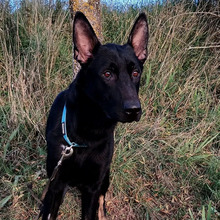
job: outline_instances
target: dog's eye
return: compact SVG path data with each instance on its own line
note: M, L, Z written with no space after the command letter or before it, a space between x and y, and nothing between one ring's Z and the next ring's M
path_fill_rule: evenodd
M105 77L109 79L111 76L111 72L107 71L106 72L105 71L103 75L105 76Z
M132 77L138 77L139 76L139 72L136 70L135 69L132 73Z

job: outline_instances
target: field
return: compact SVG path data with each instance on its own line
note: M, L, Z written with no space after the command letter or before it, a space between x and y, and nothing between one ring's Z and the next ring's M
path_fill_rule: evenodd
M194 219L211 220L220 219L220 77L220 6L218 1L200 1L199 6L186 1L165 2L158 4L150 4L141 8L133 6L125 10L118 8L111 9L104 5L102 7L102 15L104 42L126 43L129 32L135 18L140 11L145 11L148 17L150 30L149 55L145 65L141 83L140 97L143 109L143 114L140 122L128 124L118 124L115 134L115 151L111 171L111 183L107 197L107 208L109 219L122 220L172 219L177 220ZM0 120L0 219L6 220L35 219L39 211L38 200L47 181L45 166L46 153L45 126L50 107L57 94L69 85L73 77L72 62L71 22L69 11L58 1L53 7L49 7L42 1L22 1L20 7L16 10L6 1L0 1ZM80 194L74 189L70 189L60 210L59 219L80 219Z

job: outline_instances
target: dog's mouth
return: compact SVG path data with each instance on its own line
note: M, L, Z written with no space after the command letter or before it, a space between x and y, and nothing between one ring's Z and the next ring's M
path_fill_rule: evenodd
M138 109L138 111L130 112L126 112L124 113L124 117L122 117L122 120L119 120L124 123L129 122L127 123L135 121L138 122L140 120L142 112L141 109Z
M124 123L130 123L135 121L137 122L139 121L141 117L142 111L140 108L138 111L132 112L122 112L118 114L110 114L106 112L105 113L108 119Z

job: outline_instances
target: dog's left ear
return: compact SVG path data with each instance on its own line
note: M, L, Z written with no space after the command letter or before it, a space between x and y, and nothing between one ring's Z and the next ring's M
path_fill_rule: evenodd
M84 14L81 12L76 12L73 25L73 33L74 53L74 58L81 64L86 64L89 59L93 57L93 54L95 50L100 44L100 43L91 25Z
M149 35L148 28L148 24L147 19L145 13L141 13L137 19L136 20L129 36L128 43L128 44L132 46L137 57L143 64L146 59L148 54L147 47Z

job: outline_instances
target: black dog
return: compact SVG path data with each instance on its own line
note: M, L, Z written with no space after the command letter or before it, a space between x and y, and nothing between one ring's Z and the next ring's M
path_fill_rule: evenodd
M47 157L47 173L50 178L66 146L69 150L73 149L73 154L67 158L64 159L55 176L51 181L47 192L43 202L43 210L42 208L43 219L56 219L59 207L65 194L66 188L68 186L78 187L81 192L82 197L82 219L91 220L95 220L98 211L98 219L106 219L105 210L105 203L104 199L109 185L110 164L112 159L114 143L113 133L117 122L127 122L138 121L141 116L141 105L138 96L139 84L144 62L147 58L148 26L146 17L144 13L140 14L135 23L129 37L127 44L123 45L109 44L101 45L86 17L81 12L77 12L75 16L73 28L74 55L76 60L81 64L81 68L75 80L70 84L69 88L58 95L53 104L50 112L47 124L46 135L48 156Z

